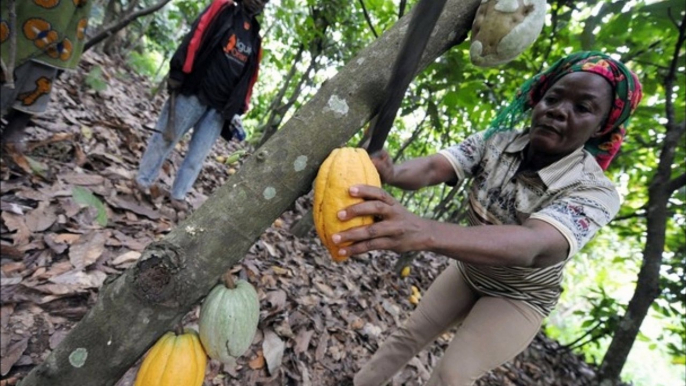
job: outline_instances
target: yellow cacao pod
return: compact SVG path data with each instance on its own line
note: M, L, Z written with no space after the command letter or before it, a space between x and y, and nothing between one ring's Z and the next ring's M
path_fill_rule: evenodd
M401 273L401 277L405 278L406 277L410 275L411 271L411 270L410 266L406 266L402 268Z
M328 250L334 261L340 262L348 259L338 255L339 247L347 245L335 245L331 238L335 234L356 227L370 224L374 221L372 216L361 216L344 222L338 219L337 212L364 200L350 196L349 191L350 187L354 185L363 184L381 187L380 177L366 151L360 148L340 148L333 151L321 166L315 181L313 216L316 230L323 244Z
M422 296L421 293L417 287L413 285L412 287L411 285L412 295L418 298L419 300Z
M146 356L138 372L134 386L201 386L204 380L207 360L205 352L201 345L197 332L191 329L186 329L183 333L178 335L173 332L168 332L159 339Z

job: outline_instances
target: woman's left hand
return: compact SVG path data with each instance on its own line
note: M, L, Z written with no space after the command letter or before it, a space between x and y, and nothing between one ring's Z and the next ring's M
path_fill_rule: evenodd
M346 208L338 213L338 218L343 221L356 217L366 215L374 216L377 221L370 225L358 227L333 235L333 241L339 245L349 242L353 243L339 250L340 256L351 256L374 250L390 250L400 253L412 250L420 250L426 245L425 241L430 237L428 230L430 222L413 214L401 205L388 193L381 188L365 185L357 185L350 188L350 195L364 199L365 201Z

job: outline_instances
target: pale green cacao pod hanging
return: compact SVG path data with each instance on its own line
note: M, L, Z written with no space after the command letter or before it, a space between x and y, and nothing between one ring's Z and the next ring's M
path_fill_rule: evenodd
M232 278L225 276L226 284L220 284L213 288L202 305L199 323L199 329L200 339L209 357L224 363L232 363L234 359L244 354L251 344L256 332L259 319L259 301L257 293L250 283L243 280L237 280L234 285Z

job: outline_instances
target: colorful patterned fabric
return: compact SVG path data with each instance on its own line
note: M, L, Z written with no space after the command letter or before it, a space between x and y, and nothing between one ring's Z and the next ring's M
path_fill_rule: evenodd
M74 69L77 65L80 58L85 41L88 22L92 0L24 0L16 2L16 19L14 23L16 35L16 55L14 68L18 68L29 60L33 60L58 69ZM0 15L0 48L2 59L5 63L9 63L10 39L10 26L8 2L3 0Z
M530 110L541 100L547 90L562 77L570 73L582 71L594 73L604 77L611 84L614 94L614 101L600 137L590 139L584 146L594 157L603 170L607 169L611 161L617 153L623 141L630 118L642 98L642 86L636 75L620 62L605 54L598 52L587 51L572 54L559 60L546 70L538 74L524 83L508 106L501 110L490 124L486 132L486 138L499 131L511 130L528 118Z
M4 115L10 107L33 115L42 113L46 110L50 100L52 86L58 70L54 67L50 66L34 61L29 61L15 69L15 73L16 81L13 89L3 86L0 91L0 112Z
M529 142L528 131L511 130L494 134L485 140L483 132L474 134L458 145L439 151L452 165L460 181L472 177L469 188L467 217L470 225L520 225L529 219L544 221L558 230L569 243L568 259L557 264L545 268L489 266L455 262L467 281L480 292L489 295L524 301L545 317L549 314L559 299L564 266L587 242L618 213L620 203L619 196L613 184L598 167L593 156L580 148L554 163L534 172L517 172L524 158L524 151Z

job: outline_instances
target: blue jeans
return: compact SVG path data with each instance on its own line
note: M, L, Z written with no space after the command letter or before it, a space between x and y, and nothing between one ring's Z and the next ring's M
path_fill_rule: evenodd
M185 133L194 128L192 136L187 153L173 183L171 194L174 199L183 200L197 178L204 162L214 143L221 133L224 123L224 119L218 111L203 104L193 95L187 96L177 93L175 104L174 129L174 139L169 143L165 142L162 134L166 128L169 111L169 99L165 102L156 126L156 132L151 136L146 150L141 160L136 181L144 187L149 187L157 178L160 168L175 146Z

